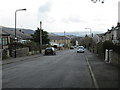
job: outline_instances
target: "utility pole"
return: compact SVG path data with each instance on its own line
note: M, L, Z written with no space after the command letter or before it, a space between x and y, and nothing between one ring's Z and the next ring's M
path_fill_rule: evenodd
M39 51L41 55L42 51L42 22L40 20L40 51Z
M66 45L65 44L65 30L64 33L64 49Z

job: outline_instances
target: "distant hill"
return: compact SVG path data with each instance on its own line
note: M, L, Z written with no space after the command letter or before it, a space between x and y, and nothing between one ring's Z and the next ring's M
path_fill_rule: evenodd
M91 34L87 31L83 31L77 32L78 31L74 32L66 32L65 35L71 36L84 37L87 33L87 35ZM64 32L51 32L57 35L63 36L64 34ZM95 34L99 34L103 32L100 31L95 31L91 32L95 35Z
M22 31L26 34L34 34L34 31L30 29L24 29L20 30Z
M23 29L17 28L16 30L21 32L25 34L29 34L29 35L34 33L34 30L30 29ZM0 26L1 29L2 27L2 30L15 30L15 28L12 28Z
M88 36L90 34L89 31L81 31L79 32L77 31L73 32L66 32L65 35L72 38L75 37L83 37L87 34ZM32 35L30 34L34 34L35 30L29 29L25 29L17 28L17 31L19 31L25 34ZM49 36L64 36L64 32L49 32ZM12 28L0 26L1 29L2 27L2 30L14 30L16 29ZM98 31L94 31L92 32L95 36L95 34L99 34L104 32Z
M48 33L50 37L51 36L60 36L53 33Z

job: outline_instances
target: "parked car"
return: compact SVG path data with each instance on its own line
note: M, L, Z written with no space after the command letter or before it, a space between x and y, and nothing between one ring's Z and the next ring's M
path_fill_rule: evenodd
M48 48L46 48L45 51L45 55L56 55L56 52L54 48L52 47Z
M77 48L77 46L74 46L74 48Z
M78 50L80 48L84 48L84 46L78 46Z
M79 46L78 51L77 49L77 53L84 53L85 51L84 47L83 46Z
M71 46L70 49L74 49L74 46Z

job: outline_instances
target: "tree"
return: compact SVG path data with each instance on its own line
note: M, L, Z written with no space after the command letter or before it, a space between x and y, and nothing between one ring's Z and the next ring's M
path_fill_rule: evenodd
M106 40L103 44L103 48L104 52L106 49L111 50L109 49L113 49L113 47L114 47L112 42L108 40Z
M91 48L92 42L92 38L88 37L84 37L81 41L81 45L82 44L89 48L90 46ZM87 36L87 35L86 34L86 36Z
M85 36L86 37L88 37L87 33Z
M41 29L42 35L42 43L43 45L48 44L49 44L50 39L48 37L48 32L47 31L43 31L43 29ZM37 30L33 33L35 34L30 35L32 36L32 41L37 42L35 43L40 43L40 29L38 27Z

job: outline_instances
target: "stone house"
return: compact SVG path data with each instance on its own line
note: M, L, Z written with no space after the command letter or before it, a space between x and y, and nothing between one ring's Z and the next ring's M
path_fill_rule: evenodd
M103 38L102 42L106 41L107 40L111 40L111 30L110 32L109 28L107 32L103 34Z
M118 38L119 38L118 33L119 35L119 29L120 28L116 27L112 30L111 31L111 39L113 43L119 43Z
M117 27L117 39L120 44L120 24L118 24Z
M1 33L0 34L0 51L3 53L0 54L0 58L2 58L2 54L6 56L4 57L9 57L9 53L8 46L10 42L10 35L9 34ZM5 54L4 52L5 50Z
M10 36L11 35L2 33L1 35L0 33L0 49L8 49L8 45L10 42Z
M83 45L82 40L83 42L83 37L75 37L71 39L71 44L72 46L77 45Z
M70 47L71 43L71 39L69 37L63 36L49 36L50 42L51 42L61 45L65 45L65 47Z
M6 54L7 51L7 56L4 57L7 58L5 57L15 56L11 54L15 51L13 50L7 49L9 48L8 45L13 42L15 42L15 31L13 28L9 28L3 27L0 29L1 34L0 32L0 48L3 52L4 50ZM23 41L24 39L24 42L31 39L31 36L24 33L18 30L16 30L16 34L17 40L16 41L19 42L22 40ZM18 51L17 49L17 57L19 55L23 55L25 51L25 50L24 51L21 47L21 50ZM28 48L27 47L25 48L27 52L28 54Z
M100 42L102 42L103 38L103 35L105 34L96 34L93 38L93 40L96 44Z
M116 26L117 27L112 27L112 29L107 31L107 32L102 35L102 42L107 41L105 40L109 40L113 42L114 43L119 43L120 41L120 28Z

